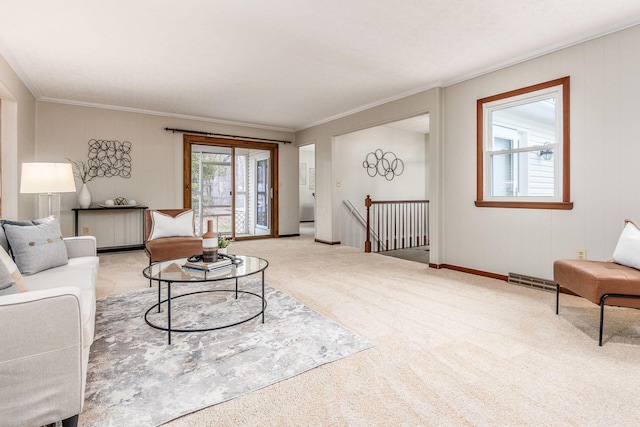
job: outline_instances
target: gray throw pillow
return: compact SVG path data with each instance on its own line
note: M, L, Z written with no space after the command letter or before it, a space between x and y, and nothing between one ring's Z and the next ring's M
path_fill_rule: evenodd
M46 269L68 264L68 257L65 243L63 241L59 223L55 220L30 226L24 225L24 226L4 224L4 229L10 246L12 251L13 258L20 272L25 275L30 275Z
M52 216L34 220L26 220L18 221L12 220L0 219L0 228L2 228L0 231L0 245L7 253L11 254L11 249L4 230L4 226L8 224L10 225L25 226L30 226L48 222L55 221L55 218Z

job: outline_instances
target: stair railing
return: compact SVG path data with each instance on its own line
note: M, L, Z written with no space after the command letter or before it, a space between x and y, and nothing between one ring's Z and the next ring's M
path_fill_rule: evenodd
M372 235L375 240L379 240L376 231L371 229L372 228L367 227L367 221L350 200L346 199L348 200L343 200L343 203L347 208L350 214L356 219L358 223L362 225L362 227L366 229L368 235ZM383 245L380 251L386 251L386 247Z
M380 201L373 201L368 194L365 203L367 213L366 224L366 231L365 252L401 249L429 245L429 200Z

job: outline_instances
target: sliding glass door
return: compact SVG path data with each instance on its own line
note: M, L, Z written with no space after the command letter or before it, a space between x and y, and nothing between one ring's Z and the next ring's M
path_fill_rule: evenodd
M194 146L192 152L191 161L192 167L191 186L192 190L191 205L195 212L196 218L196 233L201 236L206 230L207 220L212 220L216 232L221 235L230 235L233 226L232 201L233 188L231 154L231 149L223 147Z
M277 193L271 184L277 181L277 171L273 166L277 161L277 144L257 143L185 135L184 153L185 163L184 206L193 208L195 212L196 232L200 236L206 229L207 220L212 220L216 231L222 236L238 239L262 236L270 237L278 235L272 224L277 224Z

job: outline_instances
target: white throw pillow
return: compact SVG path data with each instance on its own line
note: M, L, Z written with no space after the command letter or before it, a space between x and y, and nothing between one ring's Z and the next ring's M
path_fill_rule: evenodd
M631 220L625 220L625 226L620 236L613 255L613 260L615 263L638 269L640 269L640 227Z
M194 214L193 210L187 210L174 217L160 212L154 211L151 212L152 224L151 232L148 240L152 240L167 237L194 237Z

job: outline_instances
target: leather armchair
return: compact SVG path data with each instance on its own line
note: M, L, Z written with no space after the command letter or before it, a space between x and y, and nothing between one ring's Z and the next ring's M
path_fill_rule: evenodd
M181 258L185 258L195 254L202 254L202 239L199 237L164 237L152 240L148 240L152 229L152 210L146 210L144 220L145 251L149 259L149 265L159 262L164 261ZM154 211L174 217L190 209L163 209ZM152 286L151 278L148 285Z

